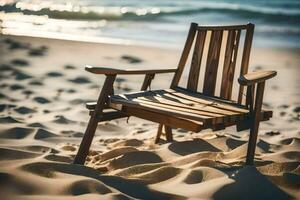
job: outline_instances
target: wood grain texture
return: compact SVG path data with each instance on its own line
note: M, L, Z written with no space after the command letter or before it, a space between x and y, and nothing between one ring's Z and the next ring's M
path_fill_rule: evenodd
M194 49L191 66L189 73L188 83L187 84L187 88L192 91L197 91L197 89L199 77L201 63L203 52L205 39L206 37L206 31L198 31Z
M277 74L277 72L275 71L256 71L254 72L245 74L239 77L238 82L242 85L252 85L256 83L262 82L271 78L275 77Z
M250 55L252 44L253 37L254 31L254 24L249 23L248 25L247 23L247 28L245 37L243 53L242 58L241 64L240 77L248 72ZM242 104L243 99L244 87L243 85L240 85L239 90L238 99L238 103L241 104Z
M235 69L239 43L241 30L230 30L228 33L225 55L224 61L222 78L220 96L226 99L231 99L233 83Z
M203 94L211 96L214 96L216 83L217 74L219 62L220 52L222 40L223 31L212 31L208 53L204 81L203 90Z
M85 68L86 71L96 74L113 75L121 74L132 75L137 74L135 75L142 74L149 74L168 73L172 73L176 72L177 69L150 69L146 70L142 69L138 70L132 70L120 69L104 67L96 67L88 65Z
M182 74L188 58L190 50L192 46L196 32L198 26L199 25L195 23L191 23L190 28L188 34L187 40L186 40L182 54L180 59L179 62L177 70L173 78L170 88L173 88L177 86L181 77Z

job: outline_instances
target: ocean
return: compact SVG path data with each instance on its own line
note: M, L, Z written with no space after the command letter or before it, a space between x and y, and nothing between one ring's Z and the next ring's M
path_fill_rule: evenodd
M259 47L300 48L300 0L253 0L249 1L243 0L171 0L73 0L66 1L58 0L22 0L18 1L6 0L0 0L0 26L2 34L23 35L56 38L129 44L138 43L153 45L158 45L164 47L181 47L186 38L190 22L195 22L201 25L217 25L244 24L250 22L256 24L255 33L254 46Z

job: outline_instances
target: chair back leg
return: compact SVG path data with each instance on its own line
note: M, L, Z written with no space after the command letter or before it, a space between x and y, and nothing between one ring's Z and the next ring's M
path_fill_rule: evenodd
M167 142L171 142L173 141L172 128L169 126L163 124L159 124L157 134L155 139L155 143L158 143L163 132L163 127L165 132Z
M255 106L253 112L250 112L251 118L250 132L248 145L247 152L246 161L246 165L252 165L254 164L254 160L256 145L258 132L261 114L261 111L263 96L265 84L265 82L261 82L257 84L256 97L255 102Z

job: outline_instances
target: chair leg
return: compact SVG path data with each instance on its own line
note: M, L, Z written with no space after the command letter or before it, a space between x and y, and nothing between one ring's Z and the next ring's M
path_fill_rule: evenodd
M259 120L258 122L257 120L253 122L251 128L250 127L250 132L248 146L247 150L246 165L252 165L254 164L254 160L256 145L258 132L259 124Z
M157 144L159 142L160 138L160 137L162 133L163 124L159 124L156 137L155 140L155 144Z
M78 151L73 163L75 164L79 164L83 165L84 164L90 148L98 123L97 117L91 116L89 122L82 140Z
M89 122L82 140L77 154L75 158L73 163L76 164L84 164L90 148L99 120L99 115L100 117L102 113L108 98L108 95L113 93L113 84L116 77L116 75L107 75L103 86L97 101L97 104L95 110L93 114L90 118Z
M256 97L255 102L255 106L254 110L251 114L251 125L249 139L247 151L246 164L247 165L252 165L254 164L254 160L256 144L257 140L258 132L259 127L261 110L263 97L265 82L259 82L257 86Z
M172 132L172 128L169 126L164 125L165 129L166 137L166 139L168 142L172 142L173 140Z
M166 140L169 142L172 142L173 140L172 132L172 128L169 126L163 124L159 124L157 134L155 139L155 143L158 143L160 139L161 135L163 131L163 127L165 132L166 136Z

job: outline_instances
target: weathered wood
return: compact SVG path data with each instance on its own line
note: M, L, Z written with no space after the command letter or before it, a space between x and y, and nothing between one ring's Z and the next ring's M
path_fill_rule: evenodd
M249 165L253 165L253 163L255 152L256 145L260 118L261 109L262 105L265 82L259 82L257 85L256 93L255 106L254 111L251 117L251 126L248 145L247 151L246 164Z
M221 49L222 37L223 31L212 31L208 53L204 81L203 90L203 94L211 96L213 96L215 92L216 81L218 68L219 63L220 49Z
M78 151L76 156L74 160L74 164L84 164L86 158L88 154L93 138L98 124L99 116L101 115L108 98L108 95L112 88L113 88L113 84L116 77L115 75L108 75L105 80L103 87L99 96L98 99L94 114L90 117L85 133L82 140Z
M144 90L146 90L150 87L151 83L155 76L155 74L146 74L141 88L142 92Z
M223 70L221 86L220 96L226 99L231 99L233 82L235 69L237 56L241 30L230 30L228 33L227 42L226 46L224 63Z
M192 91L197 91L198 82L199 76L200 68L203 52L205 39L206 37L206 31L198 31L194 49L192 60L191 67L189 74L188 82L187 84L187 88Z
M252 44L254 29L254 24L249 23L248 25L247 23L247 29L245 37L243 53L242 58L241 64L240 75L241 76L247 73L248 71L250 55ZM241 104L242 104L244 88L243 84L242 86L241 84L239 88L238 99L238 103Z
M170 126L166 125L164 125L166 137L167 142L172 142L173 141L172 128Z
M129 107L123 106L121 110L126 114L130 116L133 116L148 120L166 125L172 126L176 126L178 128L182 128L189 131L198 132L204 128L205 128L204 124L201 122L178 117L175 117L168 113L164 114L159 113L142 109L137 109ZM112 107L114 106L112 103Z
M110 111L103 110L103 113L99 116L98 117L98 122L108 121L121 118L127 117L129 116L119 111L112 111L112 109L108 110ZM91 117L94 113L94 110L91 110L90 113Z
M146 69L134 70L135 69L131 70L119 69L104 67L96 67L88 65L85 68L85 70L95 74L113 75L122 74L150 74L167 73L173 73L177 71L177 69L152 69L144 70Z
M253 112L253 108L254 94L254 87L255 86L251 85L247 87L246 106L248 108L251 114Z
M233 25L229 26L199 26L198 25L197 30L215 31L223 31L227 30L225 31L232 30L245 29L249 26L247 25Z
M193 23L191 23L190 28L188 34L187 40L186 40L182 54L179 62L177 70L174 76L170 87L173 88L177 86L178 84L184 69L189 53L194 40L194 36L195 36L198 25L199 24Z
M277 72L258 72L247 74L254 27L252 24L237 26L207 27L200 27L196 24L192 23L184 49L177 70L172 69L160 70L125 70L105 68L87 67L87 70L93 73L108 75L98 99L97 103L88 103L87 107L90 111L91 117L84 136L75 159L74 163L83 164L88 153L98 122L106 120L110 120L129 116L133 116L159 123L158 131L155 140L157 144L164 128L167 141L173 141L172 128L182 128L186 130L197 132L204 129L210 128L214 130L219 130L224 129L229 126L236 125L238 131L250 128L250 133L246 163L248 165L252 165L254 157L258 130L260 121L269 120L272 116L272 111L267 111L261 110L265 83L266 80L275 76ZM142 91L125 94L113 95L113 83L117 74L145 74L145 78L141 89ZM241 86L239 92L239 97L237 103L231 99L233 81L241 30L246 29L246 34L239 81ZM171 89L147 91L156 73L169 73L175 72L171 85ZM201 60L207 31L212 31L207 60L204 81L203 93L197 92L197 88L200 70ZM222 38L224 30L228 31L224 62L224 67L222 75L220 97L214 95L220 54L222 43ZM187 60L196 32L198 32L196 39L187 88L179 88L178 84ZM246 104L242 104L243 86L247 86ZM108 107L118 111L113 111L103 110ZM254 96L254 87L257 85L255 94ZM255 106L253 103L255 97Z
M252 85L256 83L263 82L266 80L267 80L276 76L277 72L275 71L255 71L257 72L248 73L243 75L239 77L238 82L242 85Z
M141 109L167 115L173 115L173 116L185 118L202 122L208 124L214 123L212 122L222 120L221 118L215 118L207 116L194 113L188 113L183 111L179 109L174 110L170 111L170 108L162 106L158 107L157 105L151 105L148 103L142 103L133 101L129 101L121 99L111 99L111 101L110 105L113 106L113 104L125 105L128 107L134 108L137 109Z

